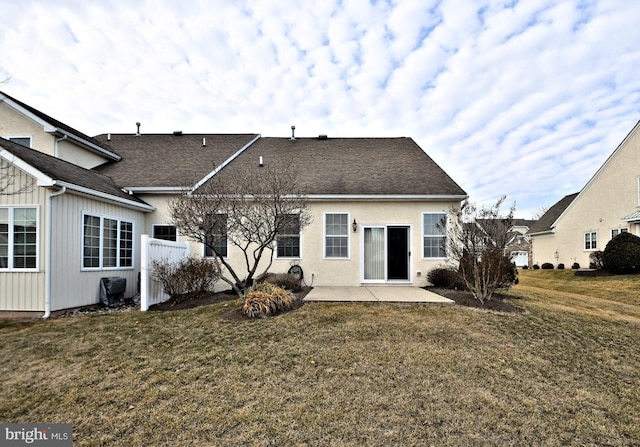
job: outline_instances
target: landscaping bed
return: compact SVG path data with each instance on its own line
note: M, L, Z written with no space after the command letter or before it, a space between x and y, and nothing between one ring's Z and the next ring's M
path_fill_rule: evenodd
M430 287L424 288L427 290L455 301L456 305L501 312L514 313L524 312L523 309L512 304L509 300L517 299L520 297L499 293L495 293L491 300L485 302L484 304L475 298L471 292L457 289L453 289Z

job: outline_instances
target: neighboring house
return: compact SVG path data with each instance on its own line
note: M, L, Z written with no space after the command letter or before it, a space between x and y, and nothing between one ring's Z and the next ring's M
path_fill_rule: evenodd
M575 261L582 267L589 267L589 255L598 250L604 250L608 242L617 234L628 231L640 236L640 121L630 132L579 193L566 196L548 210L528 232L531 239L533 263L540 265L546 261L555 265L562 263L569 268Z
M530 247L530 239L527 233L536 220L518 219L513 219L512 226L509 230L511 236L507 244L506 249L511 256L512 260L516 265L518 267L531 266Z
M535 220L519 219L515 218L505 225L510 225L510 227L506 229L508 237L508 240L505 247L505 251L511 258L517 267L530 266L530 248L529 237L527 233L529 229L536 221ZM486 219L478 219L477 224L482 228Z
M315 220L301 232L292 227L278 239L271 271L285 272L294 264L301 266L307 284L353 286L365 284L400 284L424 286L428 270L447 260L447 234L438 224L468 196L411 138L264 138L257 134L139 134L105 134L95 137L87 136L14 99L0 93L0 135L15 141L0 140L0 163L16 172L17 186L28 185L27 191L11 195L0 195L0 311L45 313L99 302L99 278L117 276L127 278L127 296L134 296L140 267L140 241L142 233L168 240L183 239L169 221L168 200L217 176L230 180L243 167L259 168L260 157L265 165L282 166L289 164L300 177ZM228 261L239 268L242 262L238 252L229 246ZM193 242L191 253L209 256L209 249Z

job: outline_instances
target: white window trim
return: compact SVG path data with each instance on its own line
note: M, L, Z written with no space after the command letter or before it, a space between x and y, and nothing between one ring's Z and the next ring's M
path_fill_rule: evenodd
M583 240L582 242L584 251L591 252L598 251L599 249L599 236L597 231L587 231L583 233ZM586 237L584 237L588 234L590 235L595 234L595 236L596 248L586 248ZM593 244L593 240L591 240L591 245Z
M340 211L336 211L332 212L323 212L323 240L322 249L323 259L328 260L351 260L351 236L352 230L351 225L351 216L350 212ZM326 240L327 236L326 231L326 219L328 214L347 214L347 257L326 257Z
M36 268L18 268L12 267L4 268L0 268L0 272L40 272L40 235L41 231L40 220L40 205L29 204L27 205L2 205L0 208L9 208L9 228L11 228L13 224L13 209L18 208L31 208L36 210ZM8 261L10 265L13 265L13 231L9 231L8 246Z
M612 240L614 236L613 232L616 231L618 231L617 232L616 236L621 233L624 232L629 232L629 228L627 227L618 227L616 228L612 228L610 232L610 236Z
M637 180L637 188L638 204L640 207L640 175Z
M136 262L135 241L136 237L135 226L135 222L129 219L96 213L88 211L82 211L80 226L81 230L80 259L81 271L93 272L100 271L134 270ZM99 259L100 267L84 267L84 222L87 215L92 217L96 217L100 218L100 242L99 251L100 255ZM118 266L114 267L103 267L104 258L103 254L104 244L104 237L103 232L104 226L104 219L116 220L118 223L118 237L117 239L118 253L116 258ZM123 267L119 266L121 258L120 255L120 249L121 223L124 222L132 224L132 252L131 257L132 261L132 265Z
M20 139L24 139L28 138L29 140L29 146L27 147L32 148L33 146L33 139L32 135L8 135L4 137L2 137L8 140L22 138ZM15 143L18 144L20 143Z
M278 256L278 247L277 240L278 236L277 235L274 241L274 251L275 259L284 260L301 260L302 258L303 253L302 232L300 228L298 233L299 243L299 256L288 256L284 257ZM299 217L299 214L295 213L295 215Z
M152 236L155 235L155 227L160 226L171 226L175 228L176 228L176 241L174 242L178 242L180 237L179 231L177 227L174 225L170 223L155 223L153 224L152 225Z
M449 260L449 247L450 239L449 230L450 226L449 217L449 213L442 211L436 212L421 212L421 219L420 223L421 227L421 243L420 247L421 253L421 259L431 261L435 260L436 261ZM435 214L441 215L444 214L446 219L446 225L444 238L445 238L445 257L424 257L424 241L425 237L440 237L443 235L429 235L425 234L424 229L424 215L432 215Z

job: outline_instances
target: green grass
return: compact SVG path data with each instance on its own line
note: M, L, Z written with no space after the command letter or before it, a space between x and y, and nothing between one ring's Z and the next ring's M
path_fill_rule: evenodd
M522 314L503 314L463 308L371 303L314 303L278 317L244 323L226 322L218 318L233 302L168 313L127 313L86 317L61 318L37 322L0 321L1 371L0 422L54 422L74 424L74 446L128 446L293 445L297 446L390 445L518 445L557 446L640 445L640 366L639 277L621 277L576 279L571 272L524 271L513 294L524 297L514 302L527 310Z

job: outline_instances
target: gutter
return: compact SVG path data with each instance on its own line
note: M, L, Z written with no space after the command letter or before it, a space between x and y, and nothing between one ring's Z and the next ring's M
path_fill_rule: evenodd
M99 198L115 202L133 208L142 210L148 212L152 212L156 210L156 208L148 204L122 198L106 193L70 183L56 180L54 184L59 186L66 187L77 192Z
M59 158L59 142L66 140L68 137L68 135L66 133L63 137L55 140L54 153L54 157Z
M64 194L67 190L66 186L62 186L60 190L49 195L46 200L46 210L47 214L46 235L47 245L45 255L45 312L41 319L48 319L51 314L51 270L52 260L51 256L52 244L52 198Z

